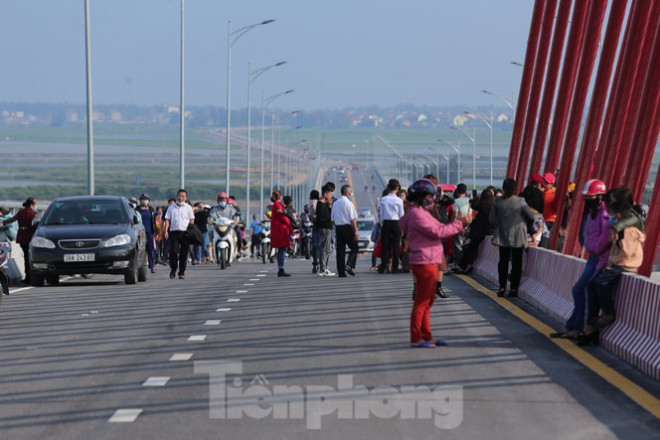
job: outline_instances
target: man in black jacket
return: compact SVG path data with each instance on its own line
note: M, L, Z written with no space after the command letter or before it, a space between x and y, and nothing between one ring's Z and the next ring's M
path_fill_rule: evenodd
M315 225L318 229L319 233L319 276L334 276L335 274L328 269L329 256L332 249L332 222L331 218L332 196L333 190L327 184L322 187L322 197L316 205L316 221Z

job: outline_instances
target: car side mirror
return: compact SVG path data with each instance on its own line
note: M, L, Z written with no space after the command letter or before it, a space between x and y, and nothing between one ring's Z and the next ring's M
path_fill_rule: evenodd
M133 224L136 225L140 223L140 219L136 216L133 216Z

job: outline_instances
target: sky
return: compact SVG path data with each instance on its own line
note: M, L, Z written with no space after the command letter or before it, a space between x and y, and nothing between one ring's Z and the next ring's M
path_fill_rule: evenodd
M261 93L268 97L293 88L295 92L278 99L277 107L306 110L413 104L419 106L480 105L503 105L497 99L481 92L484 88L509 97L519 89L522 70L510 61L523 62L533 5L532 0L233 0L185 0L185 104L226 107L228 20L233 30L269 19L277 21L252 29L232 45L232 108L246 108L248 62L253 70L287 60L285 65L271 69L252 82L252 106L259 106ZM90 0L93 100L95 104L176 105L179 101L181 0ZM84 0L1 0L0 5L0 101L68 103L85 103Z

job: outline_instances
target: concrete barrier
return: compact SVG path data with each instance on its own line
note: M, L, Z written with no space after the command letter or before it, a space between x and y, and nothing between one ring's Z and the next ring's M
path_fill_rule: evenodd
M660 284L647 278L632 274L623 274L615 292L617 320L600 335L602 346L656 380L660 380ZM529 248L524 254L522 277L518 296L561 322L565 322L573 311L572 287L584 270L585 261L581 259L540 248ZM497 267L499 260L499 249L491 243L491 237L487 237L480 248L479 255L474 264L475 273L497 284L498 280Z

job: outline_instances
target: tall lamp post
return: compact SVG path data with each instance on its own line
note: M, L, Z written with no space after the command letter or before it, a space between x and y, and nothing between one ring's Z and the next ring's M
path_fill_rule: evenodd
M428 147L428 150L436 153L437 163L437 174L438 180L440 177L440 156L444 157L446 161L446 182L449 183L450 161L449 155L444 153L443 153L436 148L432 147Z
M226 191L228 195L230 192L230 146L231 114L231 72L232 48L238 39L248 32L256 27L274 22L274 19L269 19L258 23L243 27L233 32L231 29L231 20L228 21L227 74L227 105L226 128Z
M489 90L487 90L483 89L482 92L483 93L493 96L499 99L503 102L511 109L512 113L512 120L515 120L515 108L513 102L513 91L511 100L499 94L493 92Z
M476 189L476 137L474 127L473 128L473 132L471 136L468 131L460 127L455 126L451 126L450 128L461 132L465 135L472 141L473 145L473 189Z
M85 0L84 8L85 14L85 43L86 65L86 86L87 108L87 138L88 160L88 191L90 195L94 195L95 190L94 167L93 123L92 96L92 82L91 59L90 26L89 0Z
M247 204L246 216L248 223L250 220L250 180L251 158L251 86L254 81L255 80L264 73L272 68L286 64L286 61L282 61L275 64L263 67L254 71L251 71L251 64L248 65L247 103L247 151L246 174L246 206Z
M437 139L438 142L444 143L446 144L455 150L457 154L457 183L460 183L461 179L460 171L461 169L461 153L460 142L457 144L452 143L448 141L441 139ZM449 176L448 175L448 180L449 180ZM449 181L447 183L451 183Z
M264 154L265 132L264 128L265 124L265 110L266 106L278 98L284 95L289 94L294 92L294 88L289 90L273 95L265 99L262 91L261 120L261 150L260 173L260 201L261 217L263 217L264 201ZM272 159L273 157L272 152L273 146L271 142L271 190L272 188Z
M479 118L483 122L487 125L490 131L490 185L493 186L493 114L491 111L489 120L483 116L469 111L465 111L464 113L471 116Z

